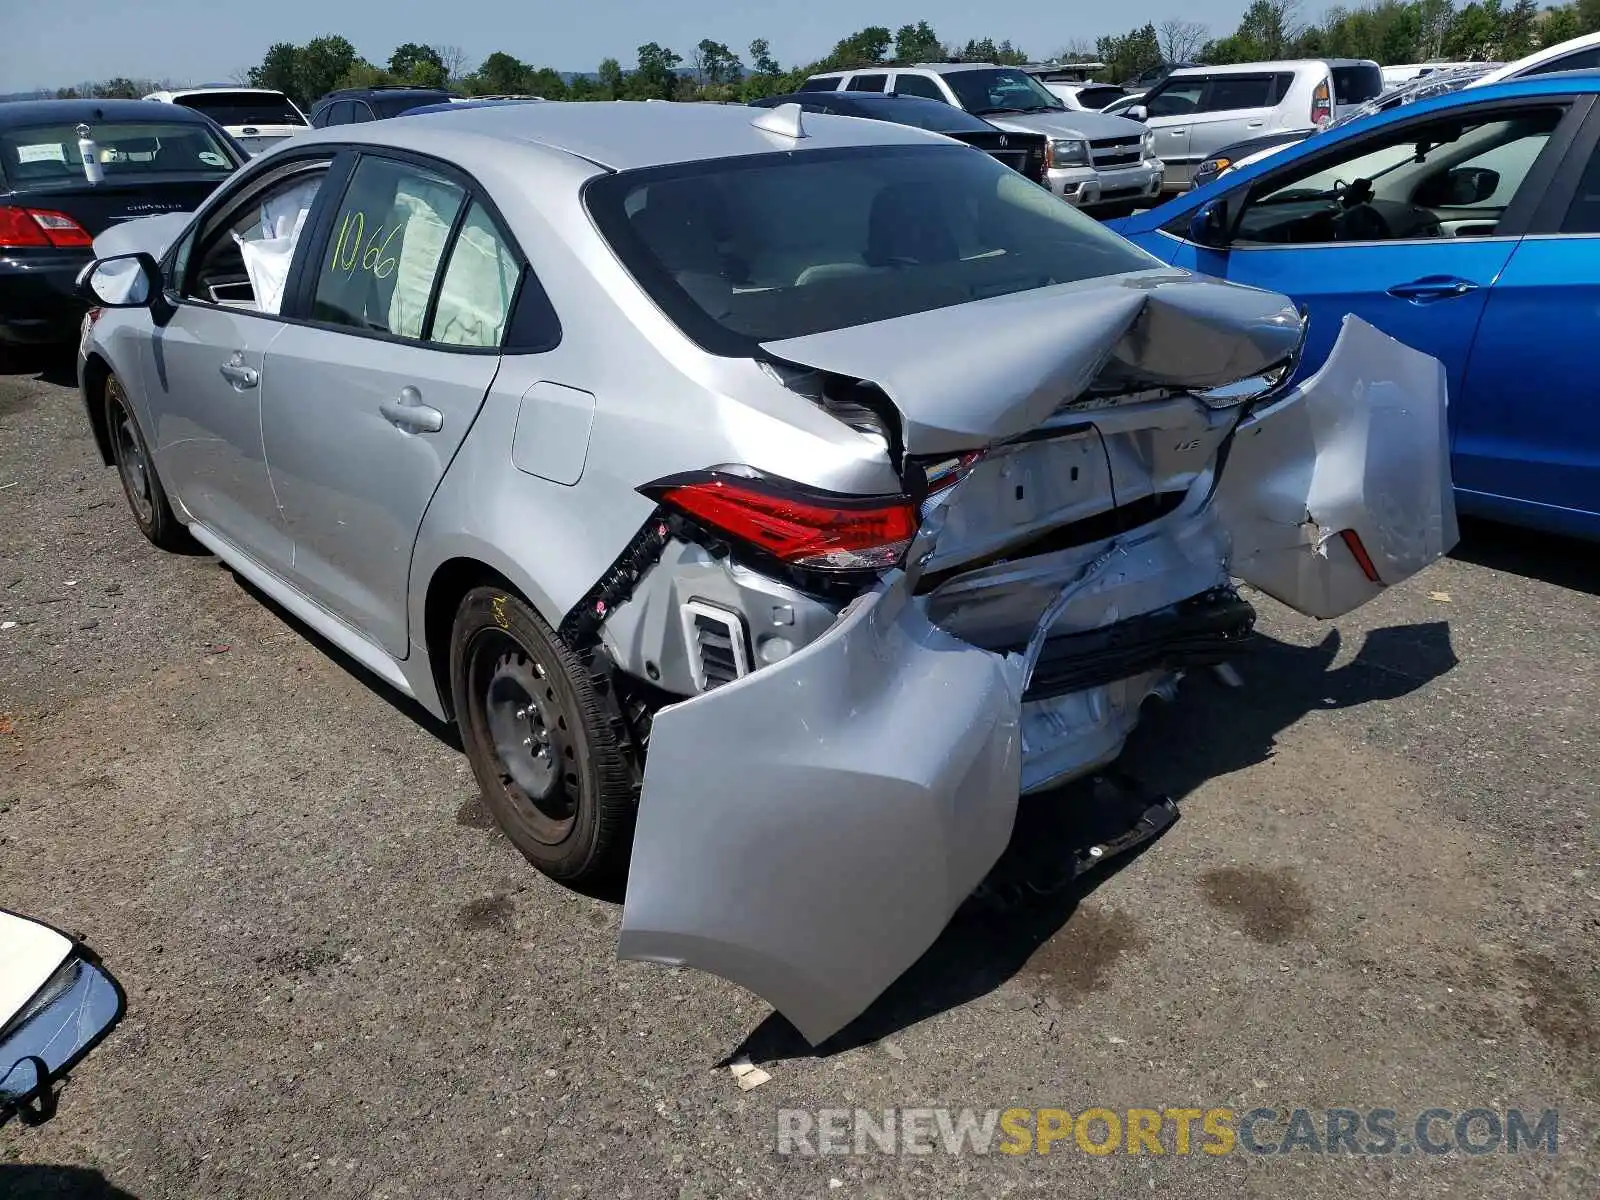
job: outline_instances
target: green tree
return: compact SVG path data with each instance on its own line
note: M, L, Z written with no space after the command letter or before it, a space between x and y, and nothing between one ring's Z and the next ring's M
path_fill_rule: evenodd
M749 51L753 74L776 77L782 74L782 68L776 59L772 57L768 40L763 38L756 38L749 44Z
M548 66L529 71L525 86L525 93L540 96L547 100L560 100L568 98L568 88L560 73Z
M893 40L889 28L881 26L869 26L837 42L832 53L818 67L822 69L844 69L876 65L884 61Z
M637 67L627 81L627 91L630 98L642 100L649 99L671 100L677 96L679 79L676 68L683 62L677 53L654 42L649 42L637 48Z
M1571 4L1558 8L1546 9L1541 20L1536 27L1536 37L1541 47L1552 46L1579 36L1584 33L1577 8Z
M298 46L289 42L277 42L269 47L261 63L249 69L247 77L250 86L275 89L293 97L299 98L298 83Z
M471 90L480 95L522 94L528 90L529 65L514 56L497 50L486 57L473 76Z
M697 81L701 87L713 87L734 83L742 77L743 65L738 55L725 44L708 39L701 39L696 48L693 65Z
M999 48L991 38L986 37L982 39L970 39L957 54L962 61L971 62L997 62L1000 54Z
M934 30L925 19L913 24L905 24L894 32L894 61L905 64L940 61L946 57L943 46Z
M295 76L296 82L294 96L309 104L334 88L359 60L352 44L341 35L326 35L310 41L297 51Z
M1499 56L1507 60L1514 60L1525 56L1536 48L1538 41L1537 19L1538 11L1535 0L1516 0L1512 8L1505 14L1502 24Z
M339 77L334 86L338 88L366 88L392 85L400 81L394 74L364 60L359 59Z
M1096 44L1097 57L1107 65L1106 77L1114 82L1129 79L1161 63L1162 58L1158 35L1153 24L1147 23L1143 27L1135 29L1124 35L1098 38ZM1229 59L1207 57L1205 61L1233 61Z
M1475 0L1457 12L1446 34L1444 48L1446 54L1455 59L1485 61L1496 52L1502 39L1503 12L1499 0Z
M406 42L397 47L390 56L388 62L388 70L394 75L401 78L410 78L419 66L436 72L443 78L446 73L445 65L438 52L429 46L413 42Z
M602 60L597 70L596 89L596 98L606 100L614 100L623 98L627 84L627 79L617 58L607 58Z

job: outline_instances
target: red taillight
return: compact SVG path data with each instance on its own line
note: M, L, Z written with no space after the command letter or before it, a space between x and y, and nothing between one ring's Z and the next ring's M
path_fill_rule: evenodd
M815 569L848 571L879 570L899 565L918 528L918 519L911 500L904 496L851 496L822 492L783 482L714 473L669 478L641 489L644 493L731 538L761 550L790 565Z
M1333 115L1330 84L1325 80L1318 84L1314 92L1311 108L1311 121L1314 126L1319 126L1331 120Z
M13 207L0 207L0 248L46 247L67 248L92 246L93 238L81 225L68 215L54 210Z
M1345 529L1339 535L1349 549L1363 573L1370 582L1382 584L1381 579L1357 532L1352 529Z

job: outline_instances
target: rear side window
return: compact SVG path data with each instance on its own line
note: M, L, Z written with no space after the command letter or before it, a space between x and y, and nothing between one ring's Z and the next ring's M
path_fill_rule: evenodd
M1547 61L1524 73L1527 76L1573 70L1585 70L1600 67L1600 46L1595 46Z
M895 78L894 91L900 95L926 98L947 103L946 98L933 80L925 76L908 73L898 73Z
M357 330L377 332L415 339L423 338L429 301L455 218L466 199L464 190L453 181L418 166L366 156L358 163L335 220L329 245L318 268L312 308L313 319Z
M480 203L473 203L454 243L440 289L430 336L432 341L446 345L483 348L500 346L515 296L521 267L509 242Z
M962 147L913 145L781 153L620 172L590 181L583 197L599 229L640 284L688 335L713 354L748 355L758 343L817 333L1049 286L1158 266L1155 260L994 158Z
M799 90L804 92L809 91L834 91L838 89L838 77L821 78L813 77L803 82L800 86Z
M1379 96L1384 90L1381 70L1376 64L1335 65L1332 70L1336 103L1340 106L1365 103Z
M449 103L451 96L444 92L409 94L402 96L383 98L374 98L373 103L380 118L392 118L420 106L439 103Z
M849 80L846 91L884 92L887 80L887 75L879 73L852 76Z
M1271 107L1275 101L1276 77L1272 74L1232 74L1213 77L1201 103L1201 111L1212 112Z

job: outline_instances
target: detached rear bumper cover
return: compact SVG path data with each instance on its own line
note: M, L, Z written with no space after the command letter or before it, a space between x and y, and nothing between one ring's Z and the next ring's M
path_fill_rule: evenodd
M653 726L619 949L622 956L704 969L758 992L815 1045L850 1022L931 945L959 904L990 869L1010 839L1021 777L1023 696L1057 616L1092 591L1096 572L1114 576L1127 554L1114 538L1092 563L1061 580L1061 596L1042 617L1026 655L988 651L936 628L899 571L847 607L829 631L786 660L658 713ZM1444 428L1445 382L1439 365L1352 318L1323 370L1242 427L1213 503L1225 509L1239 555L1234 572L1304 611L1336 616L1378 593L1337 533L1357 529L1386 583L1396 583L1449 549L1455 535ZM928 561L943 514L934 515L912 553L912 564ZM1067 739L1101 735L1097 727L1064 730Z

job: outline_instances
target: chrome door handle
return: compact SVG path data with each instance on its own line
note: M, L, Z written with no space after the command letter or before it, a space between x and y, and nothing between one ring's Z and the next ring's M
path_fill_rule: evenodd
M398 399L382 401L379 412L390 422L405 431L416 433L428 433L439 432L443 426L443 415L441 410L422 404L419 391L409 386L402 389Z
M1170 128L1164 132L1166 132L1171 135L1182 135L1188 132L1186 128Z
M1247 124L1247 128L1254 129L1264 128L1265 123L1264 121L1259 121L1255 122L1251 122Z
M222 376L237 390L242 390L256 387L259 382L259 372L254 368L246 365L236 357L218 368Z
M1387 295L1420 304L1442 299L1458 297L1477 290L1479 285L1468 280L1447 276L1427 276L1408 282L1394 285L1387 289Z

